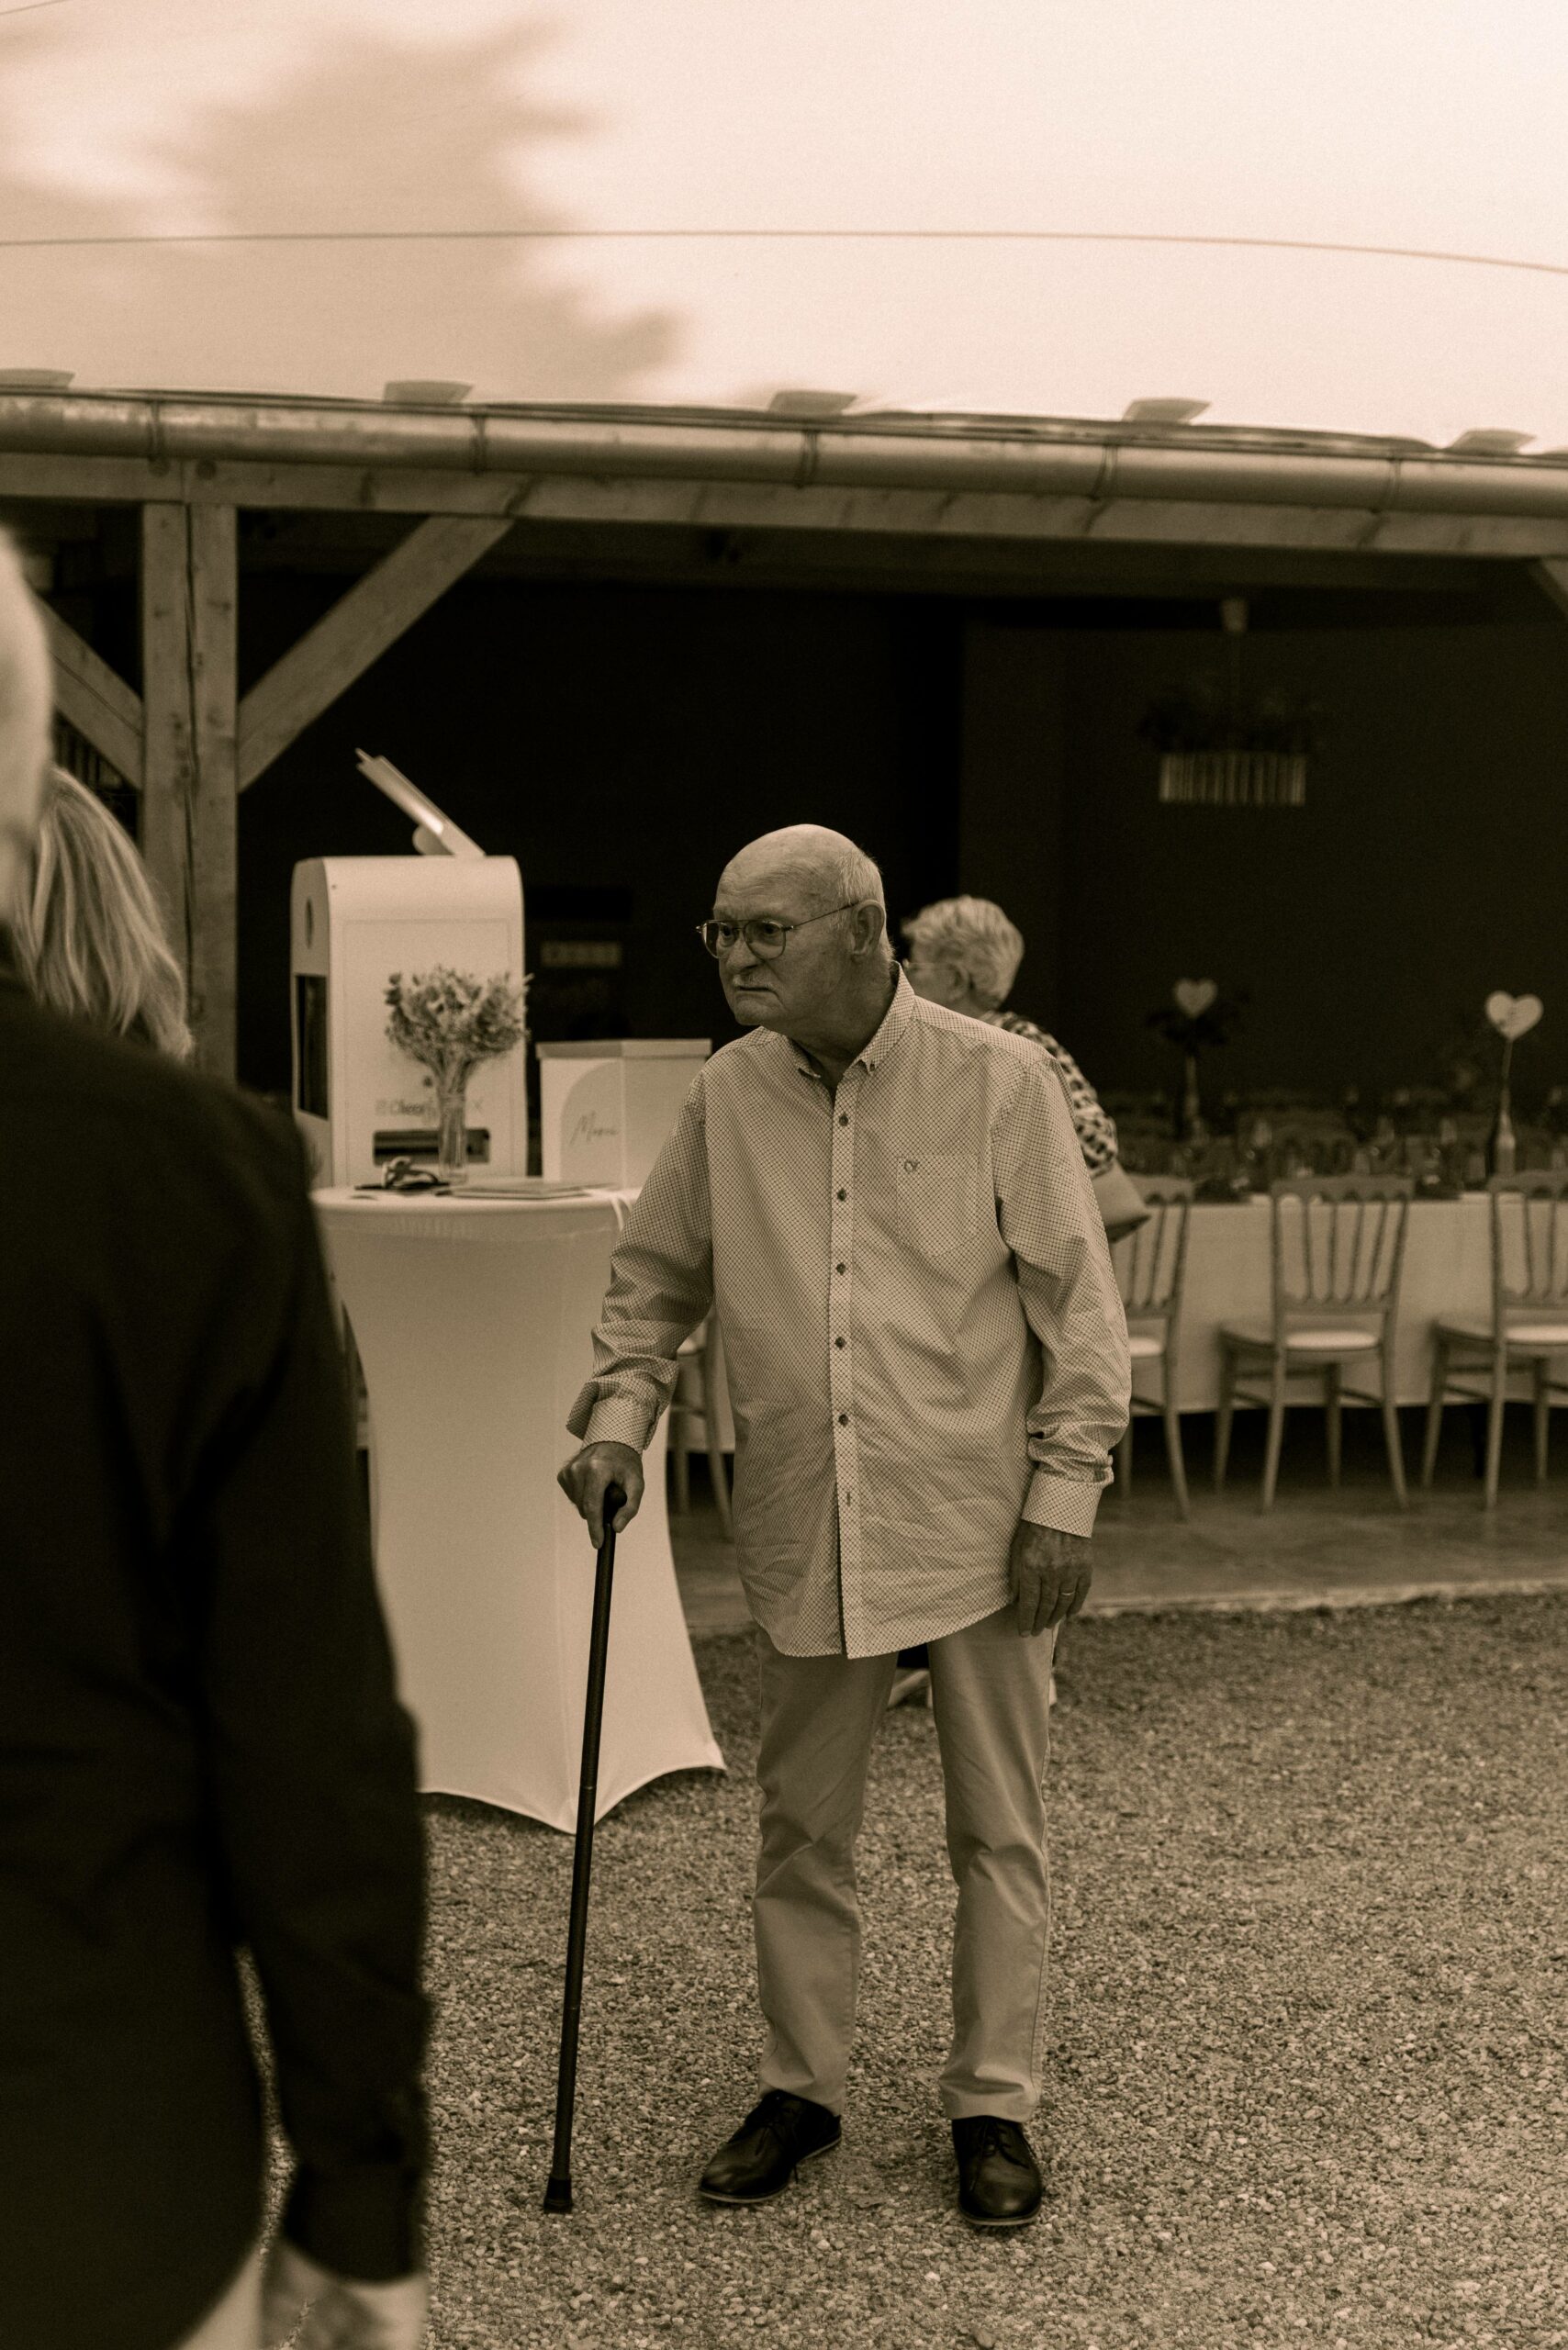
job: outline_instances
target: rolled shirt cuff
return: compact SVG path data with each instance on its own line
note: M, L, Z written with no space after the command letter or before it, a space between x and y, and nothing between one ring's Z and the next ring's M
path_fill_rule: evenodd
M373 2164L328 2172L299 2166L285 2204L280 2232L284 2238L331 2274L364 2282L390 2282L415 2273L424 2266L421 2174L403 2165Z
M567 1428L583 1445L611 1441L626 1445L641 1453L646 1448L649 1435L646 1407L629 1398L595 1397L591 1390L586 1390L576 1402L566 1422Z
M1092 1535L1102 1486L1036 1470L1023 1505L1022 1517L1031 1523L1087 1539Z

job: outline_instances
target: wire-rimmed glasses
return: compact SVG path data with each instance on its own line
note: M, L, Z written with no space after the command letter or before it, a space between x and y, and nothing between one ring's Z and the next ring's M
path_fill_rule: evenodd
M783 953L790 933L861 902L854 899L815 916L804 918L799 922L781 922L765 918L740 923L711 919L695 926L705 948L715 959L723 957L741 937L757 959L774 959Z

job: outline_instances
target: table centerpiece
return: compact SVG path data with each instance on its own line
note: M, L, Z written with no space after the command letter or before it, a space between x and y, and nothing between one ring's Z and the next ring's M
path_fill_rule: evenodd
M451 1186L466 1181L466 1086L473 1070L486 1061L507 1054L524 1040L527 976L515 987L504 972L485 980L439 965L422 975L392 974L384 997L391 1010L386 1032L393 1044L427 1069L423 1083L434 1090L437 1136L437 1178Z

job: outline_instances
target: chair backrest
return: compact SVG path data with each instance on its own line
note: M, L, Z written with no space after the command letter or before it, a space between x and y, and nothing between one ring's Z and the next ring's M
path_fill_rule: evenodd
M1271 1184L1272 1314L1277 1336L1287 1322L1359 1320L1377 1315L1390 1321L1397 1308L1408 1207L1414 1190L1413 1178L1353 1174L1277 1180Z
M1488 1182L1491 1214L1494 1328L1522 1313L1547 1310L1561 1317L1568 1314L1568 1171L1555 1169L1492 1177Z
M1112 1256L1127 1319L1159 1319L1173 1325L1180 1311L1185 1268L1189 1220L1195 1187L1194 1180L1162 1176L1135 1176L1131 1179L1152 1213L1146 1223L1113 1246Z

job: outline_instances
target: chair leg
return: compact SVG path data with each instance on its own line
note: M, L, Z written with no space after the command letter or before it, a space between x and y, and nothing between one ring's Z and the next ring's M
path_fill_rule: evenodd
M1271 1511L1274 1500L1282 1449L1285 1406L1285 1383L1286 1358L1282 1350L1273 1357L1261 1508L1265 1512Z
M1341 1364L1332 1361L1326 1367L1325 1381L1326 1433L1329 1482L1331 1488L1338 1488L1341 1481Z
M715 1501L722 1528L726 1539L733 1539L734 1528L729 1472L726 1456L716 1443L709 1449L710 1469Z
M683 1431L671 1437L668 1449L672 1469L677 1516L684 1517L690 1515L689 1451Z
M1474 1477L1480 1480L1484 1479L1485 1472L1487 1407L1485 1402L1473 1400L1467 1403L1465 1409L1473 1453Z
M1215 1487L1216 1492L1223 1490L1227 1464L1234 1413L1234 1393L1237 1373L1237 1360L1233 1351L1227 1348L1222 1349L1220 1389L1216 1411L1215 1465Z
M1448 1378L1450 1350L1447 1341L1439 1337L1434 1342L1433 1370L1427 1415L1421 1473L1423 1488L1431 1488L1440 1442L1442 1417Z
M1546 1483L1549 1472L1550 1393L1550 1359L1544 1355L1536 1358L1534 1365L1534 1413L1535 1472L1537 1483Z
M1190 1520L1192 1513L1184 1464L1179 1413L1171 1393L1170 1374L1168 1371L1162 1404L1162 1413L1170 1473L1182 1520Z
M1391 1348L1385 1345L1380 1348L1382 1374L1382 1414L1392 1480L1399 1506L1403 1509L1409 1505L1405 1470L1401 1432L1394 1387L1394 1368Z
M1484 1507L1489 1510L1496 1505L1500 1477L1500 1461L1506 1389L1507 1363L1505 1355L1494 1358L1492 1389L1487 1409Z
M1124 1492L1130 1492L1132 1478L1133 1452L1133 1417L1129 1415L1128 1423L1122 1438L1117 1441L1114 1450L1116 1481Z
M714 1372L711 1342L704 1346L701 1360L701 1381L707 1455L713 1494L722 1529L727 1539L733 1537L733 1515L727 1463L720 1440L717 1409L717 1383Z

